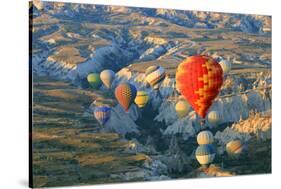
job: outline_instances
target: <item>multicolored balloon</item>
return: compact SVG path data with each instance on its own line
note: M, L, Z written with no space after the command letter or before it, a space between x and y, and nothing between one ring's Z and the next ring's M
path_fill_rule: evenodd
M220 123L221 119L218 111L210 111L207 116L207 119L209 123L213 126L216 126Z
M196 150L195 153L196 158L198 162L202 165L209 165L207 164L212 163L215 157L216 152L215 151L215 147L211 144L207 144L205 145L199 145Z
M188 113L190 109L190 105L184 100L181 100L177 102L175 106L175 109L179 118L183 118L183 117L187 116Z
M106 106L99 106L95 108L94 113L95 118L96 118L101 125L103 125L109 120L111 111L111 108Z
M130 109L129 108L134 101L134 100L136 96L137 91L134 85L133 85L129 83L122 83L117 86L115 90L115 96L119 103L123 108L126 112Z
M108 89L111 88L112 83L115 77L115 73L111 70L103 70L100 74L101 81L103 82L103 83Z
M235 157L235 158L239 157L239 155L243 152L244 146L240 140L233 140L229 142L226 145L226 150L229 156L231 157Z
M197 136L197 141L199 145L212 144L214 142L214 138L212 133L211 132L206 130L207 131L201 131Z
M87 80L90 86L95 89L98 89L101 85L102 84L101 81L99 74L95 73L91 73L87 76Z
M201 118L205 118L207 112L213 101L219 93L221 87L223 82L223 72L221 67L215 60L207 56L199 55L197 56L193 56L189 57L180 64L177 69L176 76L176 87L177 89L191 105Z
M146 91L138 91L136 95L135 101L134 99L136 105L140 108L144 108L147 103L149 99L149 97Z
M164 68L160 66L151 66L147 68L145 73L146 77L145 79L146 81L153 89L158 90L161 84L164 80L166 76L166 74Z

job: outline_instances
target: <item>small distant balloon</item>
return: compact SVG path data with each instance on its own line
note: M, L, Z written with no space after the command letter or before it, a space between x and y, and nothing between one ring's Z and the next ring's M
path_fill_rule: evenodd
M99 74L95 73L91 73L87 76L87 80L89 84L92 88L97 89L101 86L101 80Z
M175 109L179 118L183 118L183 117L187 116L188 113L190 109L190 105L184 100L181 100L177 102L175 106Z
M209 123L213 126L217 126L219 123L220 125L221 119L218 111L210 111L207 116L207 119Z
M137 91L134 85L133 85L129 83L122 83L117 86L115 90L115 96L120 105L121 105L126 112L130 109L129 108L134 101L134 100L136 96Z
M136 105L140 108L144 108L147 103L149 99L149 97L146 91L138 91L136 96L135 101L134 99Z
M197 141L199 145L212 144L214 142L214 138L212 133L211 132L206 130L207 131L201 131L197 136Z
M108 89L111 88L112 83L115 77L115 73L111 70L103 70L100 75L101 80L103 83Z
M103 125L109 120L111 111L111 108L106 106L99 106L95 108L94 113L95 118L96 118L101 125Z
M146 81L153 89L158 90L161 84L164 80L166 76L165 69L163 67L159 66L151 66L147 68L145 73L146 77L145 79Z
M219 63L222 68L224 74L225 74L229 73L232 67L231 63L229 62L231 61L224 60L224 59L219 62Z
M204 145L199 145L196 150L195 153L196 158L198 162L202 165L207 165L213 162L215 157L215 153L216 154L214 146L211 144L208 144Z
M233 140L231 141L226 144L226 150L229 156L232 157L236 158L240 156L240 155L243 151L244 147L243 143L239 140Z

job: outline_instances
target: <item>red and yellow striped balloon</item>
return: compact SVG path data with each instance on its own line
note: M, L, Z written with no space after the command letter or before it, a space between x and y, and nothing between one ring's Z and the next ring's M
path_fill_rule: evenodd
M203 118L205 118L207 112L213 101L219 93L221 87L223 82L223 72L221 67L215 60L210 57L201 55L196 55L198 56L193 56L189 57L180 64L177 69L176 76L176 87L177 89L191 105L196 112Z

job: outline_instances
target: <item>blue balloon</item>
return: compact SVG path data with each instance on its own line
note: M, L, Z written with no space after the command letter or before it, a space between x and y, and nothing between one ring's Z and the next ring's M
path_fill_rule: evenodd
M209 155L215 153L215 149L213 145L209 144L207 144L203 145L198 146L198 149L197 147L195 154L196 156Z
M197 161L202 165L206 165L212 162L213 162L214 158L215 158L216 150L214 145L210 144L204 144L206 145L201 145L196 149L195 154Z
M98 122L102 125L103 125L109 120L110 116L111 108L106 106L99 106L97 107L96 107L94 111L94 115Z

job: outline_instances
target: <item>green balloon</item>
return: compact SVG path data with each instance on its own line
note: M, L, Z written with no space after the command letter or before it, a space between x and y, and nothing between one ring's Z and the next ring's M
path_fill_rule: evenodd
M88 82L91 87L95 89L98 89L101 85L102 84L101 81L99 74L95 73L90 73L87 77Z

